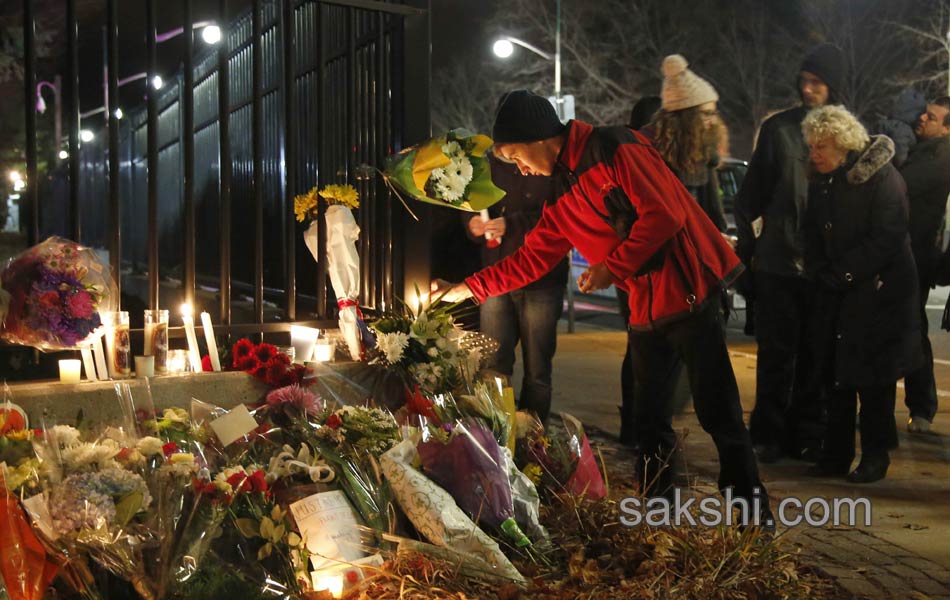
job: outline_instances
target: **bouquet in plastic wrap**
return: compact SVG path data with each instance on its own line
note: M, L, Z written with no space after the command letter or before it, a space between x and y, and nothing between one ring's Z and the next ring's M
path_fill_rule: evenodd
M517 456L522 469L536 484L540 484L556 493L567 493L592 500L599 500L605 497L607 492L603 477L581 422L569 414L562 413L563 433L552 429L547 432L539 420L528 413L518 412L519 442Z
M0 337L8 342L32 346L42 350L57 350L75 347L89 337L102 323L100 314L114 309L116 300L115 285L109 273L92 250L64 238L52 237L20 254L9 262L0 274Z

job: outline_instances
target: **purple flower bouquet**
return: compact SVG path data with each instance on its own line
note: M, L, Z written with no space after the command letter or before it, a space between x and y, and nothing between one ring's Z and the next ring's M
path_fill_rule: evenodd
M474 520L484 523L504 533L512 544L521 547L531 544L515 521L511 486L508 474L508 463L491 431L475 419L465 419L454 424L444 426L426 441L420 442L417 448L425 474L442 487L455 499L460 508Z
M0 273L0 337L10 343L32 346L42 350L56 350L74 348L90 336L101 324L100 313L114 309L115 285L109 273L92 250L66 239L52 237L12 259Z

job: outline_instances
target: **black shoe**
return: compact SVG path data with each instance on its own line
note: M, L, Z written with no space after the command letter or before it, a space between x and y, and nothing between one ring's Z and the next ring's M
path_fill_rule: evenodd
M825 463L819 461L807 469L805 474L809 477L821 478L844 477L848 475L850 464L841 464Z
M870 483L878 481L885 477L889 466L889 456L862 457L857 468L846 476L846 481L853 483Z
M783 457L783 453L779 444L759 444L754 446L754 451L759 462L767 464L775 463Z

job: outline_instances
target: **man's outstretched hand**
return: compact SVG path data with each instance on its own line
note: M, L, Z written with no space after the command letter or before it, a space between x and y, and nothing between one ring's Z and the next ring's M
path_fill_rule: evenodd
M613 284L613 278L610 272L604 263L600 263L591 266L578 277L577 282L579 288L581 292L585 293L608 288Z
M431 282L430 287L430 299L434 301L439 300L451 303L459 302L471 298L473 294L469 287L464 283L456 284L442 279L438 279Z

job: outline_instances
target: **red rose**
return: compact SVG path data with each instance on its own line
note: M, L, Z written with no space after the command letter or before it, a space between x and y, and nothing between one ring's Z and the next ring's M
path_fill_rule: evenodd
M233 358L232 365L236 368L240 369L239 364L240 361L249 357L254 353L255 346L249 339L241 339L233 346L232 351Z
M326 420L324 424L332 429L336 429L342 426L342 419L336 414L331 414Z
M235 492L244 492L251 491L252 485L250 478L243 472L236 472L226 479L227 482Z
M252 474L249 481L254 492L266 492L268 488L264 472L261 469Z
M93 300L90 294L84 290L80 290L75 294L70 297L67 303L69 313L71 317L79 319L87 319L93 315Z
M441 422L434 410L433 402L421 394L419 387L417 385L413 392L407 392L407 408L411 413L423 416L435 422Z
M179 448L176 443L172 442L168 442L162 446L162 453L166 459L172 455L178 452Z
M263 343L257 346L254 350L254 354L260 363L265 363L279 355L277 348L273 344Z
M213 366L209 355L204 355L201 360L202 368L202 372L209 372L213 371Z

